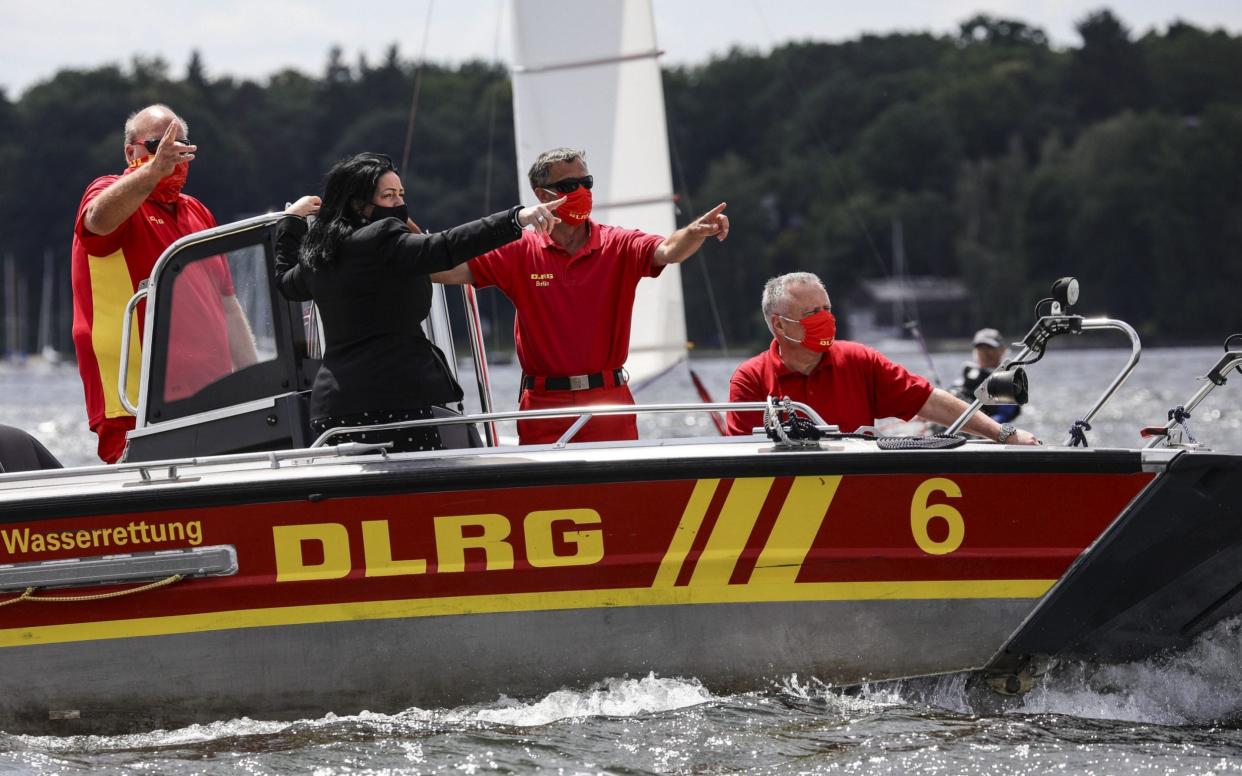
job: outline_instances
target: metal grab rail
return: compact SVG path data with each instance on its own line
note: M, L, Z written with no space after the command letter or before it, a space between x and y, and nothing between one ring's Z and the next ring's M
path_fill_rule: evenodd
M280 469L282 461L339 457L347 457L381 452L388 446L383 444L366 444L349 442L313 450L308 448L274 451L265 451L115 464L104 464L56 469L29 470L20 472L0 473L0 485L28 480L56 480L84 476L136 472L142 481L176 481L179 469L187 468L265 462L273 469ZM166 469L169 476L161 480L154 480L150 473Z
M1227 352L1208 374L1198 378L1206 382L1183 407L1187 413L1191 412L1217 387L1226 383L1225 374L1236 367L1242 367L1242 353L1236 352ZM1180 421L1171 417L1163 427L1164 433L1154 436L1143 448L1154 448L1163 442L1167 443L1169 439L1168 432Z
M1115 329L1127 334L1131 342L1131 354L1126 365L1100 397L1097 402L1092 408L1081 420L1085 423L1089 423L1120 386L1124 383L1137 365L1141 354L1141 344L1137 331L1126 322L1114 319L1103 318L1099 319L1084 319L1081 326L1085 330L1092 330ZM1070 444L1074 438L1072 434L1067 438L1066 445Z
M489 423L497 421L573 417L578 419L554 445L562 448L594 415L626 415L665 414L679 412L760 411L767 410L767 402L731 402L721 403L623 405L592 405L587 407L497 412L442 418L425 419L361 426L340 426L327 429L310 445L311 449L323 446L327 439L340 434L364 431L383 431L432 426ZM814 409L800 402L791 402L792 408L804 414L817 426L827 425Z
M490 389L490 378L475 287L469 283L461 286L468 327L468 331L474 362L476 379L482 413L494 412ZM486 421L483 425L486 445L491 447L499 445L495 424Z
M1141 354L1141 342L1135 329L1123 321L1107 318L1082 319L1076 316L1050 316L1040 320L1028 335L1023 350L1016 356L1004 359L995 371L1005 371L1013 365L1025 363L1027 358L1037 353L1042 354L1048 339L1058 334L1091 330L1115 329L1127 334L1131 343L1131 353L1127 363L1089 411L1080 420L1088 424L1129 376L1137 365ZM973 414L983 406L985 400L977 396L964 413L946 429L945 435L957 434ZM1073 327L1064 329L1051 327L1041 336L1036 336L1047 320L1067 325L1072 322ZM1066 446L1073 441L1072 433L1067 440Z
M139 408L130 402L127 395L127 389L129 361L129 352L131 344L131 330L134 326L133 317L137 304L147 297L150 291L149 281L145 279L140 282L137 290L127 303L124 312L121 336L118 384L119 400L122 406L130 415L138 416Z

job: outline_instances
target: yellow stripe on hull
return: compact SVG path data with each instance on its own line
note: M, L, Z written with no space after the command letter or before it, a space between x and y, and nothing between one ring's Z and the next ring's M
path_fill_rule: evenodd
M1056 580L954 580L950 581L872 582L850 582L632 588L611 590L565 591L328 604L256 609L0 630L0 648L265 627L386 619L623 607L691 604L954 599L1035 599L1043 596Z

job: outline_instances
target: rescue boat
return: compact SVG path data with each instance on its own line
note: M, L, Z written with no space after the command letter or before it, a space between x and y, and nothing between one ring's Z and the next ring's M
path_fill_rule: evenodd
M274 216L261 216L184 238L170 247L128 309L146 316L141 362L121 363L118 391L139 419L122 464L0 474L0 730L62 734L146 729L243 716L284 719L530 696L622 675L691 676L720 691L761 687L794 673L838 684L978 670L1004 692L1022 691L1044 658L1132 659L1187 644L1198 633L1238 611L1242 552L1242 456L1200 448L1176 416L1138 450L1065 445L1018 448L945 436L922 440L839 433L806 407L786 402L589 408L592 413L766 410L765 425L751 436L574 443L577 422L556 444L522 448L498 444L491 426L519 413L443 414L436 422L452 450L391 454L378 445L334 444L335 430L313 439L307 424L307 393L317 364L310 311L281 297L272 285ZM196 339L175 340L179 282L223 255L258 345L259 362L213 380L191 395L166 390ZM1025 372L1054 338L1116 328L1132 338L1131 359L1076 427L1075 442L1139 360L1138 335L1121 321L1084 318L1072 312L1073 284L1065 283L976 403L1024 399ZM1234 346L1213 366L1186 413L1242 363L1242 348ZM439 287L427 332L452 354L447 301ZM465 298L481 389L488 387L476 312Z

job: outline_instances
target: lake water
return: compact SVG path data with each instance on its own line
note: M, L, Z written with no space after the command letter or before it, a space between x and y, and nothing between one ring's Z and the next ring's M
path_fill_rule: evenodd
M823 686L812 677L787 676L763 692L735 695L711 694L692 677L614 677L593 687L520 702L500 697L483 705L273 723L244 719L129 736L57 738L0 735L0 773L316 774L483 773L660 773L1197 774L1242 772L1242 626L1232 621L1216 626L1185 653L1123 666L1057 665L1032 692L1004 708L971 692L966 676L873 685L846 694ZM79 382L73 366L0 366L0 421L32 432L68 465L93 463L94 438L86 429ZM1210 348L1149 349L1133 376L1096 420L1089 435L1092 446L1136 446L1140 426L1162 424L1170 407L1188 400L1221 351ZM1050 443L1062 443L1070 423L1088 409L1126 358L1119 349L1052 352L1030 370L1032 400L1018 423ZM1242 379L1235 378L1199 407L1190 423L1201 444L1221 450L1242 451ZM695 401L697 397L683 368L639 394L645 402ZM738 359L709 359L690 363L716 399L726 399L728 378ZM660 416L639 426L645 436L711 432L706 416L689 419ZM513 407L518 374L504 366L493 373L497 410ZM960 368L960 356L935 355L938 372L949 380ZM930 371L920 355L893 357L921 374Z

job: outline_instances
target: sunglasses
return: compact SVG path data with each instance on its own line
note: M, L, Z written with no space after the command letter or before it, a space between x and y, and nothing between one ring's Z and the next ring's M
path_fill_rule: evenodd
M148 152L152 154L156 153L162 138L154 138L140 141L135 141L134 144L141 145L145 147ZM178 138L175 142L185 145L190 145L188 138Z
M593 176L588 175L580 178L571 178L563 179L554 183L546 184L543 188L556 191L561 194L567 194L571 193L581 186L590 191L593 186Z

